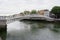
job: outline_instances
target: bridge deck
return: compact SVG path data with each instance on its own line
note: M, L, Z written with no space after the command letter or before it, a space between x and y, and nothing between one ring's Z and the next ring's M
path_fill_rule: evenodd
M5 19L5 17L0 20L0 25L4 25L9 22L10 23L14 21L26 19L32 19L37 20L35 19L39 20L43 20L50 21L55 21L55 19L48 16L41 15L35 14L34 15L30 15L18 16L13 17L7 16ZM56 18L56 20L57 20L57 19ZM59 20L60 22L60 19Z

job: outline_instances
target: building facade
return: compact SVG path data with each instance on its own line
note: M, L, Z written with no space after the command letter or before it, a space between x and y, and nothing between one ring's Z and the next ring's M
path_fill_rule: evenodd
M39 13L38 14L45 16L47 16L47 18L50 14L49 10L41 10L37 12Z

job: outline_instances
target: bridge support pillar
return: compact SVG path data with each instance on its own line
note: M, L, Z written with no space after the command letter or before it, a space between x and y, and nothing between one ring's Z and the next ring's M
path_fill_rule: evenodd
M0 20L0 39L2 40L6 40L7 30L7 25L5 20Z
M6 20L0 20L0 28L4 28L7 27Z

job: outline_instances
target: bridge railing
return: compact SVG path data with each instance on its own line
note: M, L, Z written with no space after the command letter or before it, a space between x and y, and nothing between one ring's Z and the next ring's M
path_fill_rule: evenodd
M36 14L31 14L33 15L29 15L19 16L11 17L7 17L7 20L18 18L29 17L44 17L45 18L47 16Z

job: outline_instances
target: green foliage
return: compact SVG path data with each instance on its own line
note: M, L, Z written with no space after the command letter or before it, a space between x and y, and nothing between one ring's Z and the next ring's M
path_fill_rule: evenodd
M25 13L21 12L20 15L24 16L24 14Z
M36 10L32 10L31 13L32 14L36 14L38 12Z
M24 14L29 14L31 12L29 11L24 11Z
M57 18L60 18L60 6L54 6L51 11L51 13L55 14Z
M35 10L30 11L32 12L28 11L24 11L24 14L36 14L38 12Z
M60 23L56 23L58 24L55 24L54 28L60 28Z

